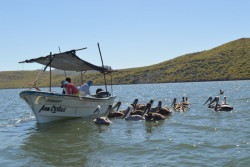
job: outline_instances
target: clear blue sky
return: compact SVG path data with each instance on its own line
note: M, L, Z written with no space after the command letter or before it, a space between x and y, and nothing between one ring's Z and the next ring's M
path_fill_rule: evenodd
M41 65L35 63L29 64L19 64L18 62L24 60L48 55L50 52L54 53L58 53L58 45L64 51L85 47L89 49L76 53L79 57L97 65L101 65L101 61L98 53L97 42L101 43L100 44L105 65L110 65L115 69L120 69L152 65L189 53L206 50L243 37L250 37L250 0L122 0L32 0L0 0L0 54L1 58L0 65L0 71L32 70L41 69Z

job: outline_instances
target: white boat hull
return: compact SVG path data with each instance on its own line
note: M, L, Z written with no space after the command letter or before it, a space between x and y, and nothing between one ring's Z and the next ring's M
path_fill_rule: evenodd
M22 99L24 99L29 106L32 110L35 115L38 122L40 123L44 123L59 120L70 118L84 117L95 114L93 113L99 104L101 107L101 113L104 113L107 109L109 104L113 104L114 100L115 100L116 96L110 97L101 98L87 97L72 96L54 93L47 92L33 91L24 91L19 94Z

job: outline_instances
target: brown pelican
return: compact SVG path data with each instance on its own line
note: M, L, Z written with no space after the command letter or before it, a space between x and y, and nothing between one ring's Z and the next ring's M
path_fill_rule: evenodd
M150 111L151 105L152 104L148 103L145 110L144 115L145 119L148 121L155 121L162 120L166 120L166 117L159 113L149 113Z
M211 104L214 102L216 102L214 109L216 111L229 111L233 110L233 107L227 104L223 104L219 105L218 102L219 104L219 97L218 96L214 98L210 103Z
M184 107L186 105L187 106L192 103L188 102L188 100L187 96L185 101L183 96L182 100Z
M220 94L224 94L224 91L220 89Z
M121 102L117 102L117 103L112 109L112 105L109 105L108 110L108 117L110 118L114 118L124 116L124 113L118 111L119 107L120 109ZM115 110L113 109L118 108Z
M213 98L212 97L211 95L204 104L203 107L207 102L208 104L208 108L210 108L210 109L215 107L215 104L212 104L211 102ZM208 103L209 102L211 103Z
M172 111L168 108L162 108L162 103L160 100L158 103L158 110L155 112L163 115L173 114L172 113Z
M135 109L136 106L138 102L138 99L135 99L132 104L129 104ZM126 113L126 109L121 110L122 113L125 114Z
M145 118L143 116L139 115L130 115L131 111L132 113L133 111L134 110L132 105L130 105L126 110L125 114L123 118L124 119L130 121L134 121L145 120Z
M135 109L138 102L138 99L135 99L131 105L132 105L134 109Z
M139 104L137 105L136 105L135 109L138 110L143 110L144 111L146 107L146 105L144 104ZM152 104L153 104L154 100L155 99L152 99L148 102Z
M177 99L175 97L171 106L171 108L172 106L174 110L184 111L184 108L189 108L191 107L185 106L184 106L182 102L178 103L176 103Z
M136 109L133 109L135 110L131 112L130 115L139 115L143 116L144 112L145 108L146 110L146 105L144 104L141 104L137 105ZM153 99L152 99L148 102L152 105L154 101Z
M159 106L161 105L161 101L159 101L157 106L153 107L151 107L150 112L155 112L159 110Z
M100 107L99 104L94 112L95 114L97 111L97 115L96 119L93 120L93 122L95 122L97 124L108 124L113 123L106 117L100 117Z
M226 96L224 96L224 101L220 104L223 105L227 105L226 98Z

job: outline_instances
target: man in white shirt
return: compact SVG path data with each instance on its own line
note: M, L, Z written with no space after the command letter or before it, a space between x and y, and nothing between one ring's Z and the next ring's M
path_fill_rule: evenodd
M92 81L88 81L88 82L83 84L79 89L79 90L81 94L81 96L86 96L87 95L91 96L90 91L90 86L94 85L93 84L93 82Z

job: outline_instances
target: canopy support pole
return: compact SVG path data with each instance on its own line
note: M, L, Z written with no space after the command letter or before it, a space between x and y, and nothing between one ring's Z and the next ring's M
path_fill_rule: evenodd
M52 86L51 82L52 84L51 79L52 81L51 72L51 66L52 56L52 52L50 52L50 65L49 63L50 69L50 85L49 90L51 93L51 84Z
M110 72L111 82L111 91L113 97L113 93L112 82L112 76Z
M97 45L98 43L98 47L101 59L102 63L102 66L104 70L104 65L101 52L100 47L98 42ZM104 78L105 84L105 88L107 93L107 86L106 81L105 72L103 71Z

